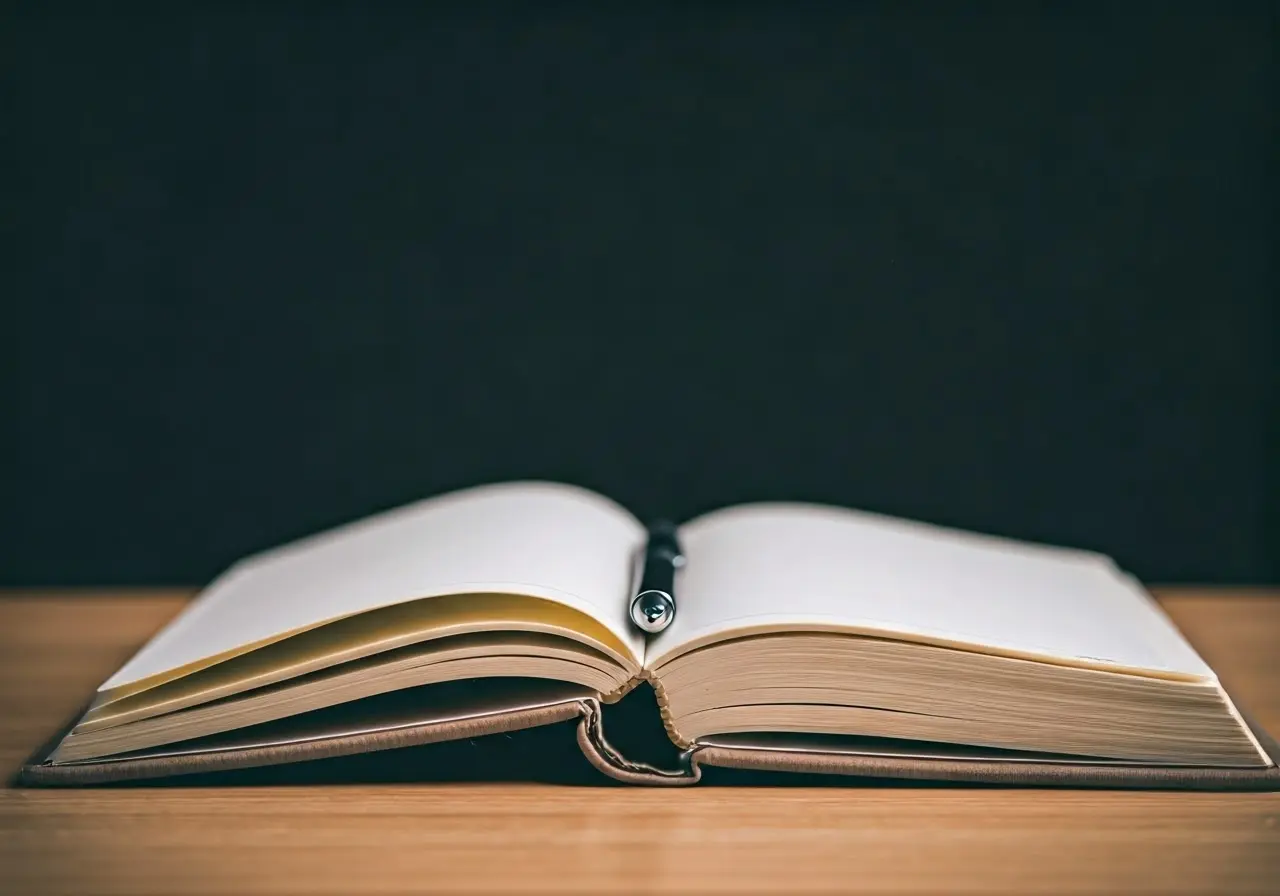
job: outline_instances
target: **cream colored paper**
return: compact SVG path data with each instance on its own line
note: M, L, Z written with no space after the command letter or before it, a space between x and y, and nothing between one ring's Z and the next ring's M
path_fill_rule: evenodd
M216 580L191 605L99 689L105 692L271 641L338 618L412 600L458 594L519 594L555 601L595 618L632 650L637 663L643 655L644 639L627 621L634 554L645 541L644 528L624 509L593 492L566 485L534 482L482 486L415 503L241 561Z
M649 642L645 664L652 669L691 647L748 632L826 630L889 636L1084 666L1193 679L1213 679L1213 673L1151 599L1105 556L1083 551L1022 543L845 509L799 504L756 504L716 511L683 525L679 533L688 562L676 581L678 611L672 626Z

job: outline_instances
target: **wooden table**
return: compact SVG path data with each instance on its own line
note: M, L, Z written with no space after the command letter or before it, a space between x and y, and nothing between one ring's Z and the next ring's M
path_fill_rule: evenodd
M616 787L438 783L405 785L135 787L72 791L0 789L0 893L353 893L522 890L788 891L1003 892L1280 892L1280 795L1053 791L901 787L707 787L676 791ZM84 698L182 605L184 593L118 591L0 596L0 757L7 775L73 712ZM1280 730L1280 591L1163 589L1164 605L1231 690L1273 731Z

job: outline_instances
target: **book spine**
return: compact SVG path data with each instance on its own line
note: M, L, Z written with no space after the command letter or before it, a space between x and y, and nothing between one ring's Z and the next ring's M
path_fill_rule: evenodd
M577 730L577 740L580 748L592 765L609 776L626 783L671 786L682 786L694 784L700 780L701 773L694 750L686 750L680 754L679 767L675 769L664 769L648 764L627 759L610 744L605 736L600 702L594 699L582 699L580 703L581 716Z

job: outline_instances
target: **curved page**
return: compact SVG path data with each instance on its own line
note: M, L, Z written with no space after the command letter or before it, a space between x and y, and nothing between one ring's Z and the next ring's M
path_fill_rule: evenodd
M643 638L630 626L626 615L635 552L645 543L645 528L625 510L597 494L571 486L548 483L508 483L465 490L408 505L241 561L217 579L178 617L98 689L102 695L141 690L336 619L411 600L459 594L511 594L542 598L587 614L613 633L639 663L644 651Z
M845 509L799 504L756 504L712 512L681 527L680 535L688 562L678 581L679 611L670 627L648 644L647 665L651 670L689 649L729 637L772 631L841 631L898 638L1043 661L1188 680L1213 680L1213 673L1141 587L1098 553L1024 543Z
M75 728L81 732L197 705L367 658L379 659L406 646L455 637L486 637L494 645L518 633L540 633L583 644L608 657L620 686L640 670L626 645L592 617L559 603L521 595L463 594L421 599L388 606L332 621L194 671L145 687L124 685L99 695Z

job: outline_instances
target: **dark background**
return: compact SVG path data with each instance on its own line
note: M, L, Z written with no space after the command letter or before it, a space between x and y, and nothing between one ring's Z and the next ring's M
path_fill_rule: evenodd
M619 11L560 6L536 16L511 8L350 11L7 12L3 211L6 234L0 583L201 582L241 554L427 494L506 477L557 477L601 490L642 514L686 516L726 503L765 498L816 499L1005 534L1104 549L1147 580L1280 581L1280 496L1276 284L1277 32L1274 5L965 11L870 6Z

